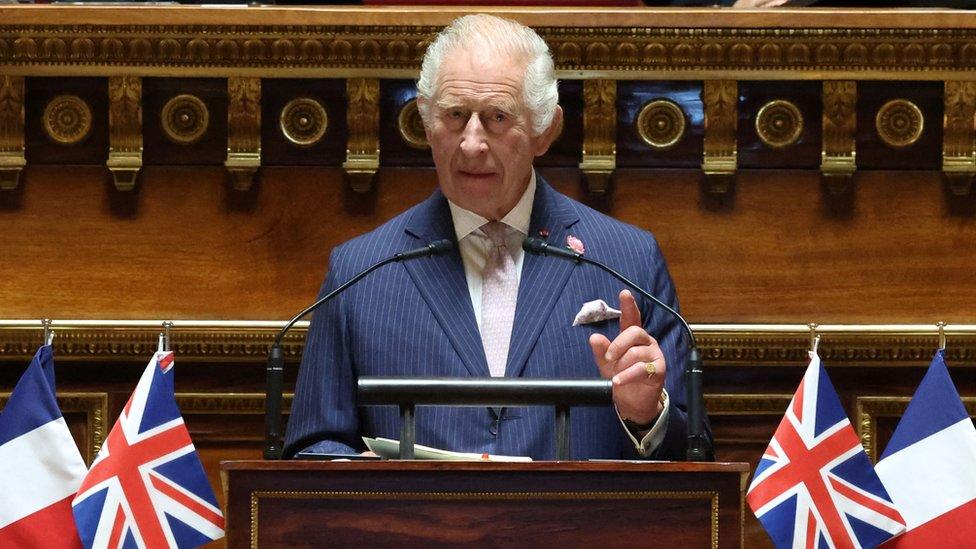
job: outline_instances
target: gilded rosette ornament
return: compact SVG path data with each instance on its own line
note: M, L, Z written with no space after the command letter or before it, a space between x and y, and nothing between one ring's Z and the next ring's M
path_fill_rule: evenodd
M168 100L164 105L161 112L161 127L166 137L175 144L188 145L195 143L204 136L209 126L209 111L206 105L199 97L189 94L180 94Z
M671 100L665 99L659 99L647 102L638 113L635 123L635 128L642 141L655 150L667 150L674 146L683 138L686 128L686 117L680 106Z
M773 100L762 106L756 115L755 127L757 134L762 142L766 145L773 148L783 148L791 146L799 139L804 127L803 117L798 107L792 102L785 100Z
M379 78L352 78L347 80L348 109L347 114L348 133L347 154L343 167L349 177L352 188L358 192L366 192L371 189L373 179L379 167Z
M398 118L398 130L404 142L413 148L423 150L429 149L429 144L427 140L425 129L419 112L416 97L404 104L399 113Z
M878 136L888 146L894 148L901 148L909 146L917 142L924 130L924 117L920 108L914 103L905 99L895 99L885 103L877 112L875 123Z
M296 146L305 148L314 146L319 143L326 133L328 128L328 117L327 112L320 102L314 99L306 97L302 97L291 100L283 107L279 119L279 128L286 139Z
M25 153L24 122L24 78L17 76L1 76L0 81L0 190L12 190L18 186L21 171L26 164Z
M605 194L616 165L616 108L617 82L613 80L594 79L584 81L583 142L582 161L579 166L585 175L589 191L594 194Z
M944 96L943 169L951 191L958 195L968 195L971 191L973 177L976 176L976 129L973 124L976 117L976 81L946 81Z
M738 86L736 81L724 80L706 80L703 85L702 96L704 111L704 148L702 168L708 184L709 191L716 194L724 194L730 191L737 166L737 141L736 137L738 112Z
M857 99L856 81L823 81L823 132L821 173L833 179L832 191L842 191L849 179L856 169L855 158L856 105Z
M261 164L261 128L260 124L261 102L261 78L248 78L234 77L227 80L229 101L228 108L228 153L225 165L232 177L234 189L245 191L251 188L256 174Z
M72 146L82 141L90 134L92 127L92 114L90 106L82 98L72 95L60 95L50 100L45 107L42 118L42 124L47 137L56 143L67 146Z
M142 139L141 78L134 76L114 76L109 78L109 129L110 145L108 158L106 164L112 174L116 188L122 192L134 189L137 176L142 166L143 143Z

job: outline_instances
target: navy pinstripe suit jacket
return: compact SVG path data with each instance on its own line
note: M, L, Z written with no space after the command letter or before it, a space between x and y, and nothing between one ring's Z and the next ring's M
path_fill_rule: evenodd
M445 255L388 265L359 282L315 314L308 335L286 437L286 457L306 448L328 453L351 453L363 450L362 435L399 439L399 416L396 407L356 407L355 386L357 376L410 376L487 377L489 373L460 257L456 248ZM523 264L506 376L532 378L583 378L599 376L587 339L596 330L612 338L620 331L617 320L573 327L572 320L584 302L601 298L616 307L621 284L595 267L526 254ZM570 234L584 242L587 256L610 265L676 308L675 290L654 236L604 215L562 195L539 178L529 227L530 235L548 234L549 241L562 246ZM416 412L416 437L420 444L456 451L529 456L539 460L554 458L554 413L547 407L505 408L499 421L495 410L484 408L419 407ZM323 295L376 261L438 239L456 240L448 203L438 190L431 197L369 233L335 247L322 291ZM666 382L671 407L665 440L652 456L657 459L683 459L686 436L685 390L682 376L687 344L679 325L669 314L637 297L646 329L660 342L669 367ZM573 459L637 457L612 407L574 409L571 418L571 452Z

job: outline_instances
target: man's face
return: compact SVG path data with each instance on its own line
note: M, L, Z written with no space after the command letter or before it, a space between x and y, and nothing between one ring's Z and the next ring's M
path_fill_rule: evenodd
M499 220L512 209L524 192L529 182L534 158L545 153L551 143L554 133L551 129L539 135L533 135L531 114L523 103L524 61L503 56L473 55L463 50L455 50L445 56L439 69L439 89L429 106L429 121L426 129L441 189L447 198L461 207L493 220ZM560 110L550 128L555 128L560 120Z

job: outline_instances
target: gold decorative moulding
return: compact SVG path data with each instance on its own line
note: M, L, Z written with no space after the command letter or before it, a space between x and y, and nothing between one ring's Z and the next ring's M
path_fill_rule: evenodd
M78 96L70 95L59 95L49 101L44 110L42 118L44 131L49 138L55 142L64 145L74 145L85 139L90 133L92 126L92 113L88 104Z
M188 94L181 94L170 99L164 106L161 113L161 125L166 137L175 143L185 145L195 143L206 133L209 123L209 112L204 102L198 97Z
M142 135L142 79L137 76L126 75L109 77L109 131L110 145L108 158L106 164L112 174L116 190L127 191L134 189L137 177L142 167L143 140Z
M666 150L674 146L683 138L686 128L686 117L680 106L671 100L663 99L657 99L646 103L639 112L635 123L635 127L640 138L650 147L657 150Z
M283 107L279 119L279 126L282 133L287 140L298 147L310 147L320 142L328 128L328 115L321 103L311 98L303 97L291 100Z
M887 145L894 148L901 148L909 146L917 142L924 130L924 115L917 105L907 99L896 99L887 102L879 109L875 119L877 135Z
M13 190L18 186L21 172L26 165L24 127L24 77L12 76L0 76L0 190Z
M422 118L421 118L417 104L417 100L414 98L403 105L398 116L398 130L403 140L410 146L416 149L424 150L429 148L429 144L427 140Z
M795 144L804 130L804 120L798 107L792 102L785 100L773 100L762 106L757 114L755 122L755 130L761 141L766 145L773 148L784 148Z
M616 165L616 121L617 81L610 79L593 79L584 81L583 88L584 105L583 110L583 140L582 161L578 166L584 172L587 188L591 194L600 195L607 193Z
M349 130L346 159L342 166L349 178L350 184L354 191L364 193L372 188L375 175L379 168L380 148L379 138L380 110L379 105L380 87L378 78L349 78L347 82L347 94L348 100L347 123Z

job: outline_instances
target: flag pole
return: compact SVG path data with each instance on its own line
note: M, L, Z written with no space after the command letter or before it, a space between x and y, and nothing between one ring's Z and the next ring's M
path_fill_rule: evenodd
M48 318L44 318L41 322L43 329L43 345L51 345L53 341L54 334L51 328L53 322Z

